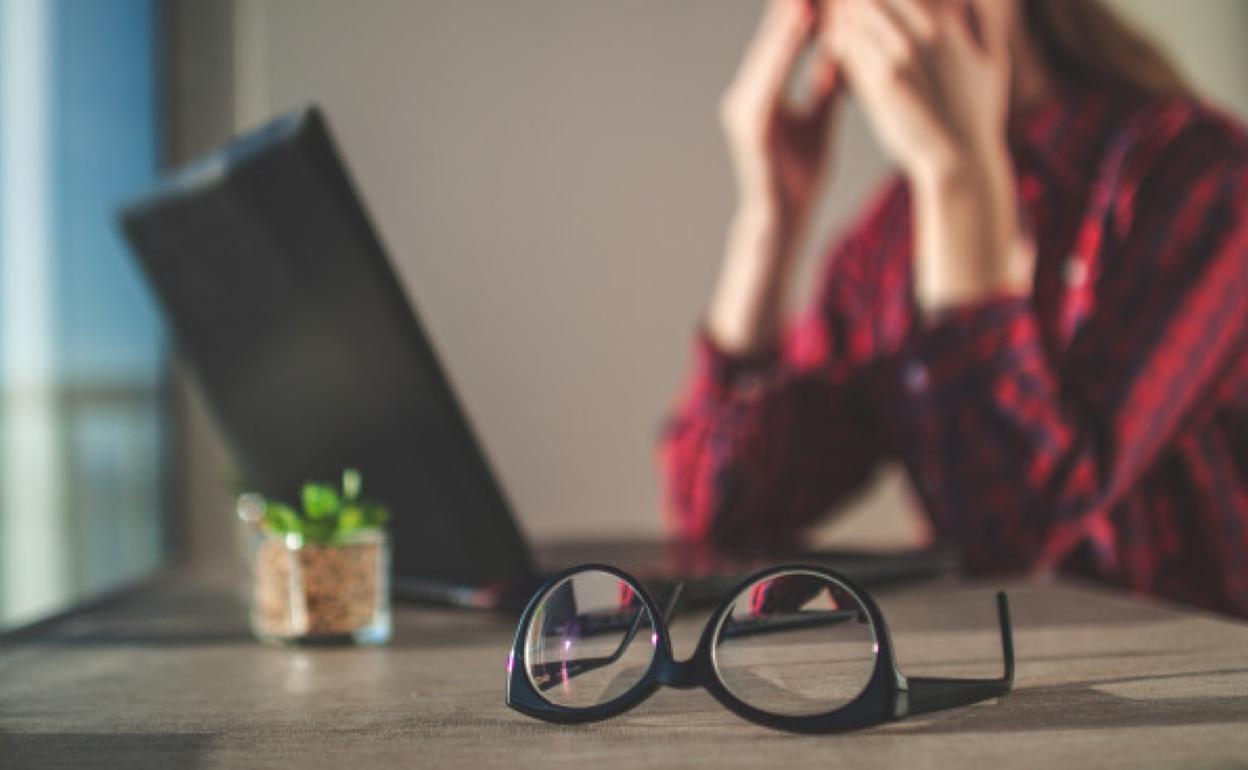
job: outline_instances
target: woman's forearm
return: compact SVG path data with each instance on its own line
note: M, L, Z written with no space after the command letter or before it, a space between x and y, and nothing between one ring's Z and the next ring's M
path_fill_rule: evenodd
M913 175L911 181L914 198L915 236L914 292L918 305L928 315L1003 294L1027 294L1030 289L1030 253L1020 232L1012 168L1003 148L982 158L972 159L947 169Z
M705 329L712 342L722 351L731 355L750 356L767 350L776 345L784 322L786 300L796 261L796 233L771 204L759 202L740 205L729 229L723 265L705 318Z
M795 103L790 99L794 79L804 54L812 50L822 5L811 0L771 0L734 79L720 101L720 115L736 175L741 204L729 231L724 264L703 324L712 343L726 354L744 356L760 353L775 345L783 324L785 301L794 265L797 236L822 186L841 81L837 62L821 53L814 56L809 81L804 83L805 98Z

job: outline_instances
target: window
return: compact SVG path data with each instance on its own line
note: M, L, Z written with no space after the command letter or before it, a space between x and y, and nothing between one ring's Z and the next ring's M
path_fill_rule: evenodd
M0 0L0 629L28 622L148 572L162 561L168 539L162 511L165 346L155 308L119 236L113 217L118 204L154 181L159 161L155 0Z

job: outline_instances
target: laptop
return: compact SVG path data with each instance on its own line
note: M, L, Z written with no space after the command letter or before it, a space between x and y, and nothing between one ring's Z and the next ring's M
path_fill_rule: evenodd
M392 508L393 584L396 597L484 607L517 607L550 572L581 561L611 562L652 583L681 580L691 601L709 600L757 565L783 555L721 551L712 547L657 542L562 544L537 553L529 545L412 304L403 289L338 154L321 110L311 105L278 118L172 175L120 212L121 227L163 310L182 354L239 465L246 486L274 499L295 500L306 479L337 479L345 466L360 469L367 494ZM948 551L935 550L894 554L832 553L784 555L830 565L870 585L946 572L952 563Z

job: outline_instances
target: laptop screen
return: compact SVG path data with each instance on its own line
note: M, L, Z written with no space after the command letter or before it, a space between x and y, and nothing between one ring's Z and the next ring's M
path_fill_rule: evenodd
M324 120L315 107L280 118L180 172L122 213L124 230L163 308L176 340L244 475L246 488L293 503L304 480L335 480L346 466L361 470L367 496L391 507L395 575L479 584L532 574L528 552L509 507L336 152Z

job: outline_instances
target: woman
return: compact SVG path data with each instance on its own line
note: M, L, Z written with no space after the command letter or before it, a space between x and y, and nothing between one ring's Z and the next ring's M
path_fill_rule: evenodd
M862 483L881 458L900 458L939 537L955 544L971 572L1064 571L1248 617L1248 139L1237 125L1193 97L1165 58L1093 0L826 0L773 0L722 107L740 194L724 266L699 335L691 381L664 436L662 451L670 515L684 537L722 541L787 540ZM784 300L823 173L835 113L847 89L855 94L899 172L829 255L814 304L792 324L785 321ZM809 48L816 59L810 97L798 108L785 100L794 66Z

